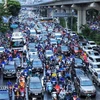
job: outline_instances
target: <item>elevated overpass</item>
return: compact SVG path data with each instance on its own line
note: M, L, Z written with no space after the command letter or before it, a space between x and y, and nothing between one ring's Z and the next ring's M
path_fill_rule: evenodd
M55 0L53 1L48 3L44 3L37 5L40 7L40 11L42 9L46 9L48 12L48 16L57 17L64 17L73 16L73 10L77 10L77 31L80 32L80 26L86 24L86 11L89 9L93 9L100 10L100 0Z

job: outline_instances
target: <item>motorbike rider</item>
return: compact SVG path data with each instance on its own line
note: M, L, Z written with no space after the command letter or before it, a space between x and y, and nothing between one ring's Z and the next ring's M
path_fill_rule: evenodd
M12 82L9 80L7 83L8 87L11 86L12 86Z
M63 95L65 98L66 92L64 88L62 88L59 94L60 99Z

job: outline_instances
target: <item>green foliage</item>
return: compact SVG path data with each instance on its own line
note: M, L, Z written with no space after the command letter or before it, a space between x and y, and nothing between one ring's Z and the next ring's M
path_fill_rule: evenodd
M91 30L87 24L86 25L82 25L80 29L82 30L82 34L80 35L82 35L86 38L90 40L92 40L96 42L96 43L100 45L100 32L99 32L96 30Z
M21 6L19 2L20 1L12 0L8 0L7 5L7 7L9 11L11 14L11 15L16 16L18 15L21 8Z
M73 16L72 17L68 17L67 21L67 25L70 30L71 28L71 26L73 31L77 31L77 18ZM72 22L72 27L71 25Z
M8 24L4 24L2 18L2 16L4 16L8 17L10 14L10 13L7 8L4 8L4 4L0 4L0 9L3 9L1 10L0 11L0 32L4 33L9 29Z
M61 17L60 19L59 17L60 25L65 28L66 28L66 23L65 19Z

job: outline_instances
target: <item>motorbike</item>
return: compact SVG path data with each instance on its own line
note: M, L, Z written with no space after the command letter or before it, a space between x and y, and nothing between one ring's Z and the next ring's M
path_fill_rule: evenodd
M54 86L57 82L57 79L56 78L52 78L51 81L51 82Z
M52 98L52 100L57 100L57 93L56 92L52 92L51 94Z
M72 100L71 94L67 92L66 95L65 100Z
M25 96L25 88L21 88L20 90L20 94L21 98L23 98L24 100Z
M50 92L51 94L51 92L53 88L53 86L51 82L49 82L46 87L49 94Z
M66 95L67 94L63 94L59 93L59 100L64 100Z

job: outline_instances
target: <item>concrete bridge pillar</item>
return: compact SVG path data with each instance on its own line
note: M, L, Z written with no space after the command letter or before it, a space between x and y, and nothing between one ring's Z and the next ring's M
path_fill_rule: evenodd
M82 31L80 29L81 25L87 24L86 23L86 7L84 7L78 6L73 4L71 7L72 9L76 9L78 13L77 16L77 32L80 33Z
M77 32L80 33L82 31L80 29L81 25L87 24L86 23L86 10L81 8L79 9L78 10L77 23Z

